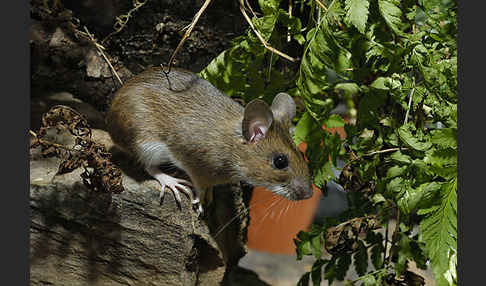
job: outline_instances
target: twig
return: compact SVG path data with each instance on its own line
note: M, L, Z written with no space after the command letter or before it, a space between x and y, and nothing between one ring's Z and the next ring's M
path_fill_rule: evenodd
M322 7L325 11L326 13L328 10L328 8L319 0L315 0L318 4L320 7L321 5L321 9Z
M123 85L123 83L116 71L112 65L110 61L107 57L103 51L104 47L97 43L95 38L94 38L92 34L91 35L85 25L84 27L84 31L85 29L86 33L90 39L101 55L107 63L115 76L121 85Z
M257 36L260 41L264 46L267 49L272 52L277 54L286 59L292 62L294 62L297 60L281 52L274 48L269 45L266 41L256 29L253 24L251 20L247 14L245 10L244 0L240 0L240 10L248 23Z
M257 17L256 13L255 13L250 4L248 0L245 0L246 5L254 17ZM288 0L290 1L292 0Z
M373 155L385 153L404 150L408 150L408 148L403 148L399 147L397 148L393 148L376 151L368 153L352 159L353 160L348 161L342 169L343 170L344 170L353 162L357 160L363 159L365 157L373 156Z
M293 0L289 0L289 9L288 7L289 11L288 12L290 17L292 17ZM287 42L290 42L291 40L290 30L290 26L286 29L288 30L287 33Z
M394 231L392 235L391 240L390 250L388 258L388 265L389 263L390 265L393 254L392 256L392 250L395 243L395 238L398 232L398 230L400 222L400 210L397 206L397 216L396 225Z
M31 130L29 130L30 135L34 136L37 141L38 142L42 144L46 144L69 151L73 151L73 149L65 146L63 145L58 144L47 140L40 139L36 133Z
M268 69L268 73L267 82L270 82L271 77L271 73L272 65L273 57L274 53L271 53L270 60L269 68Z
M120 32L121 32L128 22L131 17L132 17L132 13L133 13L148 2L148 0L147 0L140 2L138 0L134 0L133 3L134 8L133 8L125 15L118 16L117 15L115 24L113 25L114 31L112 32L101 41L101 43L105 43L110 37Z
M188 26L186 31L183 37L176 48L174 52L173 52L168 64L168 69L167 73L170 72L174 59L177 54L186 40L188 38L196 24L200 17L211 1L212 0L206 0L203 4L199 11L197 12L192 21L190 25Z
M383 261L384 263L386 260L386 255L388 239L389 226L389 222L387 222L385 230L385 242L384 246Z
M404 121L404 124L407 124L408 120L408 118L411 107L412 100L415 88L415 86L414 86L411 91L409 97L408 107L407 110Z

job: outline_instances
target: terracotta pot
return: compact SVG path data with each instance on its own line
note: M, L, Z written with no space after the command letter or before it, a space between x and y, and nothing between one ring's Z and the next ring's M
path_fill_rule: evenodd
M307 230L311 224L320 200L321 194L320 190L314 187L314 194L310 199L299 201L291 201L274 194L268 190L260 187L255 187L250 203L250 218L251 220L248 232L248 247L252 249L274 253L295 254L295 245L293 241L297 233L301 230Z

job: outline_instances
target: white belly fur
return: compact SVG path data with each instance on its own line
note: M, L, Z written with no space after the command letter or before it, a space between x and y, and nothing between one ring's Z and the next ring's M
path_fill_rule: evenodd
M139 145L137 155L139 161L144 165L148 167L149 166L159 165L167 163L173 164L179 168L183 169L182 165L173 157L170 151L165 143L161 142L146 142Z

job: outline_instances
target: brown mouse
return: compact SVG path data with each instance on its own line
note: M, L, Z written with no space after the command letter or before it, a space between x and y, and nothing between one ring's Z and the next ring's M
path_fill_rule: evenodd
M309 170L302 153L297 149L290 134L291 120L295 115L295 104L291 96L285 93L278 94L270 107L260 99L253 100L244 108L203 79L191 72L173 68L167 75L161 67L153 67L135 76L117 91L107 115L108 130L115 144L122 150L134 156L151 176L159 181L162 187L160 199L164 196L165 187L171 189L179 203L181 202L179 191L194 195L193 204L197 205L197 212L201 214L202 208L198 198L204 199L206 190L218 184L245 182L253 185L266 187L273 192L291 200L300 200L310 198L313 193ZM161 172L159 166L170 162L187 173L193 183L173 177Z

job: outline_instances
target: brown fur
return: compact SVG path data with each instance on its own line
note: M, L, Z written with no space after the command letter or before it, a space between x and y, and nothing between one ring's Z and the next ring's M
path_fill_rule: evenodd
M200 193L206 188L219 184L231 182L246 181L252 184L270 187L275 185L289 186L286 196L291 199L298 199L304 195L291 194L297 192L312 194L309 171L302 155L297 149L289 133L289 122L282 122L274 120L264 140L257 143L250 143L242 136L242 122L244 109L238 104L212 86L211 84L192 73L178 69L172 69L167 78L161 68L151 68L129 80L117 93L107 115L107 125L113 140L122 149L136 155L138 145L147 142L164 142L176 160L181 163ZM286 154L289 158L289 167L284 170L278 170L272 167L272 156L278 153Z

